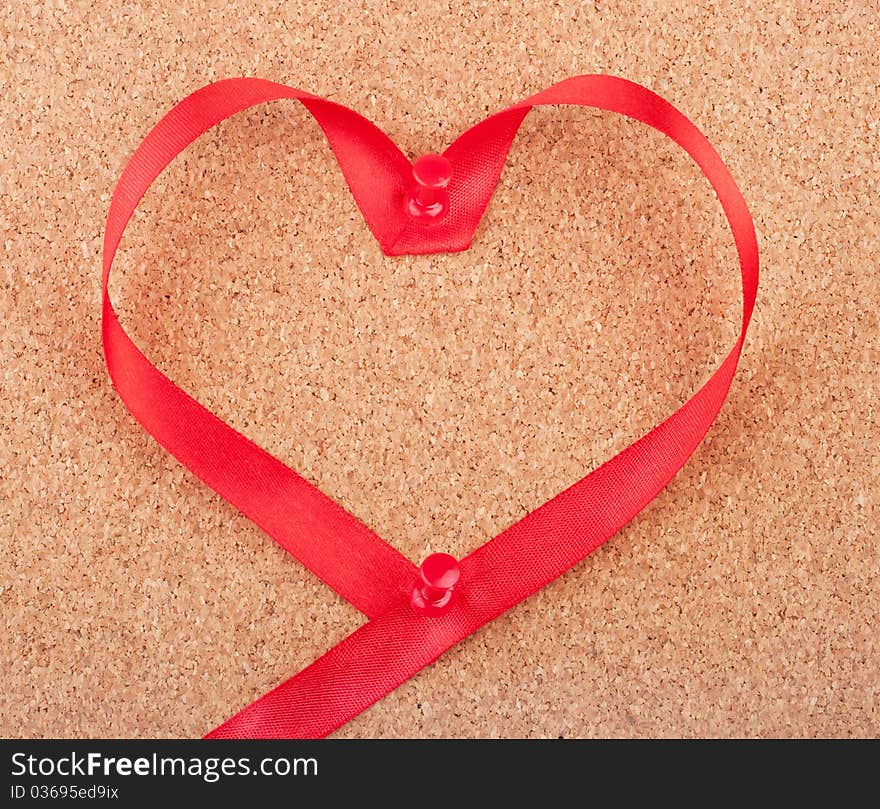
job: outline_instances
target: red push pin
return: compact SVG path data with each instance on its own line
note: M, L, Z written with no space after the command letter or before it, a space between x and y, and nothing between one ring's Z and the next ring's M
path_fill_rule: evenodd
M443 553L436 553L428 556L422 563L420 567L420 576L414 585L412 593L412 603L415 608L429 615L437 615L443 612L452 600L454 589L460 578L460 571L458 562L453 556Z
M435 154L426 154L416 160L412 167L415 186L411 189L407 204L409 214L416 220L426 224L437 221L445 215L449 208L449 195L446 190L451 178L452 169L450 161L441 155Z

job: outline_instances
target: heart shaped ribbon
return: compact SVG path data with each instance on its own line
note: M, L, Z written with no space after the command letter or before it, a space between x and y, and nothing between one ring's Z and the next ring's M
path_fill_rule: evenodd
M125 167L109 207L103 254L103 344L110 377L124 404L161 445L370 619L311 665L247 707L209 734L209 738L318 737L332 732L440 656L447 649L572 567L625 525L660 492L690 456L715 419L734 376L755 301L758 281L758 252L754 227L742 194L716 151L695 126L669 103L640 85L616 77L596 75L568 79L480 122L458 138L443 154L451 167L446 215L434 223L414 217L406 204L413 187L413 165L384 133L348 107L282 85L258 79L229 79L205 86L176 105L149 133ZM452 579L444 566L437 610L420 609L412 595L432 586L415 565L307 481L205 409L151 364L123 329L108 296L108 278L115 252L133 211L153 180L187 145L220 121L255 104L280 99L296 99L310 111L328 138L356 202L386 256L466 250L493 192L519 125L534 106L563 104L587 106L623 114L661 131L687 151L714 187L733 233L742 274L743 314L740 335L718 369L680 409L628 448L461 560Z

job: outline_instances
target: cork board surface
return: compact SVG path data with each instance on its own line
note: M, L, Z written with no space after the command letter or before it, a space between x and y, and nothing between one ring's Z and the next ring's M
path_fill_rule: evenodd
M199 736L305 665L360 625L359 615L154 443L119 402L104 371L99 332L101 239L109 198L125 160L164 110L208 81L245 74L273 79L342 101L383 127L411 157L441 148L482 117L571 74L608 72L646 84L686 112L718 148L751 204L762 253L762 287L738 376L716 425L682 472L634 522L571 572L471 637L339 731L339 736L867 736L880 734L878 629L878 444L880 116L877 7L873 2L551 3L142 3L13 0L0 14L0 226L2 230L0 582L3 628L0 733L7 736ZM209 408L312 481L416 562L430 551L467 552L572 483L666 417L697 388L731 346L739 317L738 270L729 232L708 183L677 147L639 124L587 110L547 109L528 116L471 250L460 255L385 259L367 228L316 125L300 106L286 101L237 115L197 142L153 185L124 237L111 290L127 330L158 366Z

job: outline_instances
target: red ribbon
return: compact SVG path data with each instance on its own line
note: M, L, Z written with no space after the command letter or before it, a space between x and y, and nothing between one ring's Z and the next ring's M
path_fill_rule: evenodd
M108 215L103 254L103 344L110 377L125 405L161 445L370 619L322 657L215 729L209 737L320 737L332 732L430 663L450 647L571 568L620 529L659 493L687 460L713 422L732 382L754 305L758 280L758 254L754 227L744 199L717 152L691 122L667 102L644 87L619 78L598 75L571 78L480 122L462 135L443 153L452 165L448 215L433 225L418 221L408 213L406 202L412 183L412 165L390 139L370 122L342 105L275 83L254 79L227 79L200 89L172 109L145 138L128 163L115 190ZM715 189L733 233L742 272L743 312L741 334L718 369L680 409L634 444L461 560L456 596L442 615L425 614L413 608L410 597L419 570L367 527L286 466L213 415L154 367L123 330L107 293L109 273L121 236L138 202L159 173L192 141L225 118L256 104L284 98L297 99L311 112L329 140L356 202L386 256L466 250L494 190L518 127L533 106L561 104L589 106L622 114L662 131L689 153Z

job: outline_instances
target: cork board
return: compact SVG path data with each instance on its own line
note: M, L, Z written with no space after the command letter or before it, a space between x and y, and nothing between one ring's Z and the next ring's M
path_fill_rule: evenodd
M484 116L569 75L604 71L644 83L685 111L718 147L750 202L762 250L762 288L738 377L717 423L681 474L630 526L567 575L474 635L338 732L342 736L867 736L880 734L878 643L878 314L878 35L875 4L720 2L703 9L672 3L359 3L210 4L12 1L1 14L0 193L2 248L0 588L3 622L0 734L14 736L199 736L331 647L360 623L358 614L186 471L146 435L117 399L104 371L99 332L100 243L109 198L125 160L163 111L194 89L216 78L255 74L329 96L365 113L412 156L439 149ZM313 120L292 101L239 114L197 142L154 184L124 237L112 292L127 329L154 362L205 405L311 480L415 561L433 550L464 554L575 481L668 415L696 389L732 344L739 315L738 268L718 203L696 167L664 137L635 123L587 110L542 110L526 119L472 249L461 255L385 259L368 231Z

